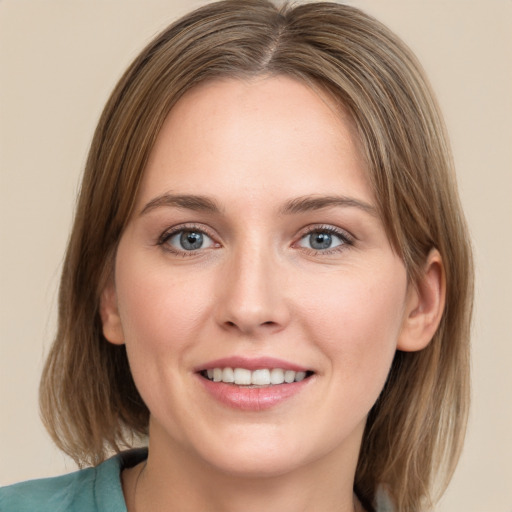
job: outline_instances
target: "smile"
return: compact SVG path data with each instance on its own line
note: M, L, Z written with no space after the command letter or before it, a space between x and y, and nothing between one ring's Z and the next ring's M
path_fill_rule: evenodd
M201 375L209 381L251 387L270 386L300 382L312 375L313 372L307 371L301 371L287 370L280 368L264 368L252 370L246 368L217 367L201 371Z
M315 371L294 362L267 356L249 358L241 356L234 355L211 361L195 368L195 373L207 395L220 405L236 410L258 412L271 409L291 400L312 386L317 376Z

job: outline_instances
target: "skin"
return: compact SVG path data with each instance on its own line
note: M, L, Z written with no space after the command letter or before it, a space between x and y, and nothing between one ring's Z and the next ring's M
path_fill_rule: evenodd
M114 277L102 294L101 311L105 336L112 343L125 344L135 382L151 413L148 464L128 470L122 475L128 510L291 511L303 510L354 511L352 487L366 417L384 385L396 349L419 350L428 343L437 326L443 306L444 280L439 254L433 252L426 263L424 281L410 287L404 265L390 245L378 213L350 119L332 105L329 97L285 76L249 80L217 80L192 89L175 106L164 123L145 170L134 214L119 242ZM195 370L209 361L234 355L248 357L271 356L303 366L315 372L300 392L277 406L263 411L241 411L221 404L206 392ZM217 212L161 203L165 194L204 196L217 205ZM285 207L298 198L347 197L352 202L284 212ZM204 232L202 249L187 252L179 243L180 228ZM331 248L314 251L308 231L326 234L333 229ZM179 235L167 236L174 228Z

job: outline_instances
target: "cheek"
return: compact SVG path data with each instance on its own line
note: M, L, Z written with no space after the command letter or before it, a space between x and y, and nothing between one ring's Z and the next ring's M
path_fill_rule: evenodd
M330 360L333 371L342 378L349 375L353 382L358 382L361 390L380 389L384 383L395 352L404 312L406 289L406 275L399 265L397 271L368 273L358 277L356 273L337 276L326 281L324 289L309 287L309 293L305 292L303 304L307 309L308 327L310 334Z
M169 272L169 268L155 266L151 268L135 258L123 258L116 269L116 275L119 310L123 327L127 353L132 374L139 393L151 412L152 416L165 417L175 432L179 432L175 417L166 413L168 407L178 410L183 397L190 392L184 387L191 354L201 338L201 331L209 314L211 293L206 293L208 285L204 278ZM181 411L182 416L187 411Z
M139 262L124 258L116 270L116 276L119 308L128 352L137 355L137 360L157 359L163 362L167 358L167 365L170 359L177 362L184 356L184 350L198 338L198 332L209 313L211 293L207 293L209 283L199 275L190 273L170 272L168 266L145 267L143 261Z

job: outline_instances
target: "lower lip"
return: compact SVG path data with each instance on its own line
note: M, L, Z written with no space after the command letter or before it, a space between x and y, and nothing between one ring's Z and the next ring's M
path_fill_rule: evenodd
M234 385L221 382L213 382L199 375L198 376L207 392L220 403L231 408L247 411L260 411L267 410L278 405L295 396L308 384L312 377L307 378L299 382L263 387L247 387Z

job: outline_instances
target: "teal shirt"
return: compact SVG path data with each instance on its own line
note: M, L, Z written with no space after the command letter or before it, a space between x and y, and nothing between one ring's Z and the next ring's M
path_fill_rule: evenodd
M73 473L57 477L34 480L20 483L0 488L0 512L127 512L121 484L121 473L124 468L132 467L147 458L147 450L140 449L121 453L109 459L96 467L84 469Z

